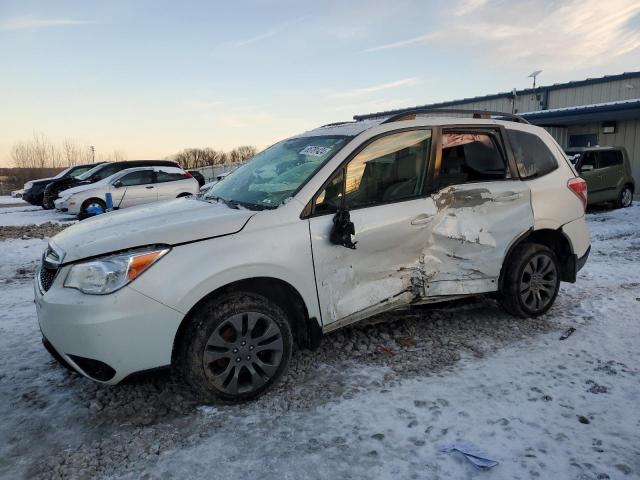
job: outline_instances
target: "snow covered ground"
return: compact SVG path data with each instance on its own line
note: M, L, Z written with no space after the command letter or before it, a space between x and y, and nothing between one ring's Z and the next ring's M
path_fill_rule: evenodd
M625 210L597 211L588 215L593 241L591 257L576 284L563 284L556 304L544 318L525 321L508 316L490 299L475 299L417 311L384 315L382 323L345 329L328 336L318 352L295 352L291 371L277 388L254 403L237 406L198 406L179 380L166 372L114 387L101 387L56 365L42 347L34 309L31 277L47 241L41 238L0 240L0 476L4 478L193 478L355 478L617 479L640 478L640 212L640 205ZM438 447L459 440L472 441L501 463L488 472L478 472L458 454L439 453ZM24 217L24 223L33 211L26 209L17 216L4 217L0 208L0 226ZM567 340L558 339L570 327L577 329Z
M10 204L0 204L0 226L38 225L49 222L54 223L67 223L76 221L75 217L64 213L53 210L45 210L41 207L37 206L33 206L25 202L16 206Z
M15 198L8 195L0 195L0 205L12 205L17 204L17 205L21 204L28 205L28 203L19 198Z

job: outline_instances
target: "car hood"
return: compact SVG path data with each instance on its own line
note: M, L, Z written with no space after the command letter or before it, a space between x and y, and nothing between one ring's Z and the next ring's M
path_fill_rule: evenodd
M105 179L95 183L82 184L65 190L59 193L59 197L61 198L65 196L70 195L76 194L84 191L96 189L105 187L107 184L106 179Z
M231 208L221 203L214 203L188 198L182 198L164 202L158 202L108 213L85 220L66 229L51 239L53 248L64 253L63 262L66 263L89 257L141 246L156 244L173 245L235 233L242 230L255 211Z

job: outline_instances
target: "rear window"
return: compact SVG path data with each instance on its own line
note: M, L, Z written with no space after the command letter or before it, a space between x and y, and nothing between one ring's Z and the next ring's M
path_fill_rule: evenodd
M515 130L507 130L512 149L514 154L519 174L521 178L534 178L543 176L551 172L557 168L557 160L543 141L537 135Z
M610 151L602 151L598 152L599 160L599 168L604 168L623 164L622 154L620 151L612 150Z

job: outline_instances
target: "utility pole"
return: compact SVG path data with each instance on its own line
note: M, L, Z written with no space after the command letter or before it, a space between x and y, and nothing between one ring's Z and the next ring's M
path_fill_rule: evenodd
M92 163L95 163L95 146L91 146L89 147L92 153Z

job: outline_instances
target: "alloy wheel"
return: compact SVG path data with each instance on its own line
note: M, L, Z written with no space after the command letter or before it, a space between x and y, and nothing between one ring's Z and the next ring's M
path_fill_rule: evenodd
M629 188L625 188L622 192L622 205L623 207L627 207L631 205L632 201L632 193L630 189Z
M225 320L216 328L207 341L203 355L203 364L205 373L213 385L222 392L233 395L250 393L258 389L271 379L277 372L282 359L284 347L282 332L275 321L262 313L254 312L247 312L234 315Z
M525 306L532 311L537 312L544 310L553 299L557 288L558 278L558 274L555 263L552 258L545 254L537 254L528 261L522 273L519 290L521 299Z

